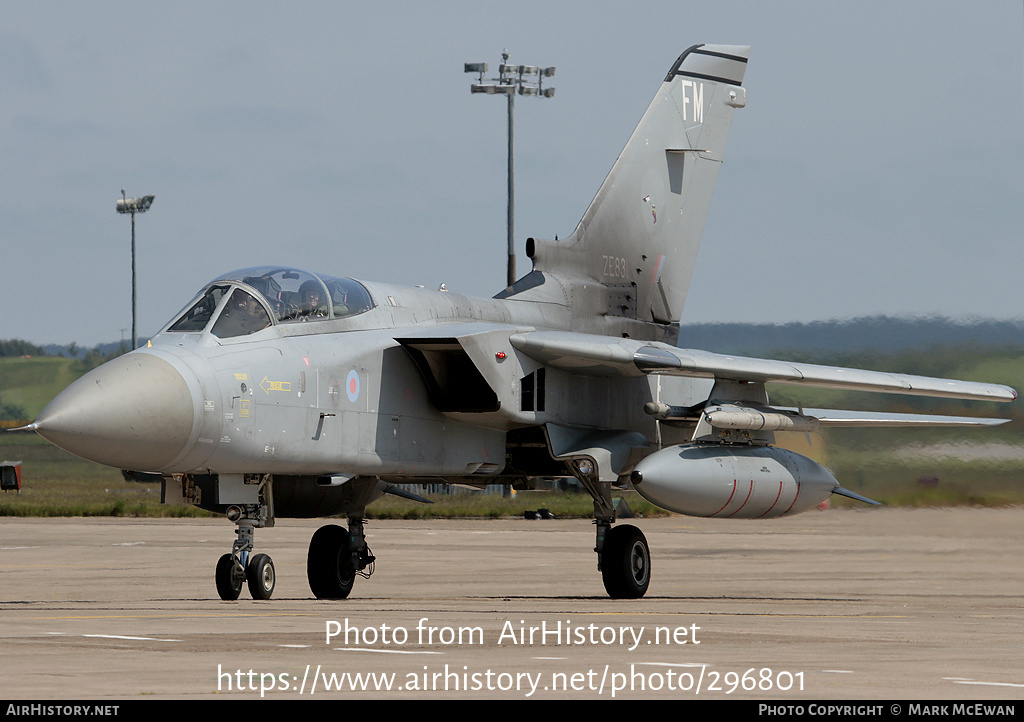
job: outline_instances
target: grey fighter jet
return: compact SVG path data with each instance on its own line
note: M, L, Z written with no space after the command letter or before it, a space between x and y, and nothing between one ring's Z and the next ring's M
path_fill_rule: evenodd
M678 347L680 318L733 113L747 103L743 80L749 47L696 44L674 61L653 100L573 234L560 241L528 240L533 270L491 299L362 281L276 266L249 267L215 278L144 347L96 368L62 392L29 428L78 456L118 468L162 475L166 498L222 513L237 526L237 540L215 567L219 596L236 600L244 583L254 598L269 599L275 586L274 564L266 554L253 554L254 531L282 518L347 516L347 528L327 524L313 535L306 560L309 585L316 598L346 598L357 575L369 577L375 560L363 536L365 508L383 494L421 483L528 486L540 478L575 478L593 498L599 571L610 597L641 598L652 579L649 546L637 526L615 524L612 487L631 484L645 499L674 512L707 517L768 518L806 512L836 493L854 497L821 464L773 445L775 430L811 430L823 424L887 425L1000 423L989 419L782 409L771 406L764 387L769 382L949 398L1012 401L1017 392L1005 386L722 355Z

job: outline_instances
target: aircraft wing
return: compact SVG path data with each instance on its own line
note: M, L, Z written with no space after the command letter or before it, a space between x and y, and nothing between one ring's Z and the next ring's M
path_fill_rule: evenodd
M664 343L639 341L568 332L538 331L511 335L510 341L519 351L545 364L579 373L634 376L660 374L734 381L804 385L827 388L935 397L1006 402L1016 401L1017 392L1008 386L930 377L718 354L699 350L677 348Z

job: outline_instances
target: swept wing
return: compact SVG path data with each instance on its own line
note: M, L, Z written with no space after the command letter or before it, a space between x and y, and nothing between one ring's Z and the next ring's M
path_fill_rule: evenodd
M664 343L619 339L569 332L538 331L513 335L509 340L516 349L542 363L579 373L632 376L659 374L740 382L775 383L872 392L987 401L1010 402L1017 398L1016 391L1004 385L766 359L727 355L698 350L677 348ZM861 414L861 426L883 420Z

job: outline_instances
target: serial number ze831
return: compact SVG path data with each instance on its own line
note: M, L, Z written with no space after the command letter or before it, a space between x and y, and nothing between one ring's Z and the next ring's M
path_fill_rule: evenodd
M623 257L618 257L606 255L602 255L603 263L603 276L614 278L627 278L627 259Z

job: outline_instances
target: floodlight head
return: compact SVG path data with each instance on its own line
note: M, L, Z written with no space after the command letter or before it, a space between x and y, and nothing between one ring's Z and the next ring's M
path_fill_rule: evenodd
M544 77L553 77L555 74L555 70L556 70L555 66L551 66L543 69L542 73Z
M464 63L464 72L469 73L471 72L476 73L480 73L482 74L488 72L488 63Z
M545 88L542 93L543 97L550 98L554 96L555 92L555 88Z
M151 206L155 197L154 195L147 195L142 197L128 198L118 199L116 203L116 209L118 213L126 214L131 213L142 213L148 210Z

